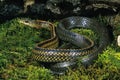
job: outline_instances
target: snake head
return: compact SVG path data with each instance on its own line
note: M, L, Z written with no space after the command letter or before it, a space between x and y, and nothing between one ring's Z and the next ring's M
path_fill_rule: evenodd
M32 27L36 27L36 24L35 20L31 20L30 18L21 18L20 20L19 18L19 23L21 23L28 26Z
M25 25L30 26L30 27L39 29L40 28L45 28L49 30L51 25L52 26L53 26L50 22L41 20L32 20L28 18L21 18L19 21L19 23L21 23Z

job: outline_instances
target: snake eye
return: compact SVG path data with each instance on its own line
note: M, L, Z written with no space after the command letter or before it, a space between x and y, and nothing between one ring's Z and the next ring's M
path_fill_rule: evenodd
M25 23L29 23L28 19L27 21L26 19Z

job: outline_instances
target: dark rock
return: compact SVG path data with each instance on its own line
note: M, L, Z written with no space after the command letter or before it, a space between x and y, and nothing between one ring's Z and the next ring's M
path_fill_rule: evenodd
M0 16L1 20L0 21L2 20L3 21L7 19L8 19L18 16L20 12L21 8L13 4L7 5L9 4L4 4L6 5L1 6L0 11Z
M100 0L70 0L32 0L35 2L29 5L29 4L24 3L27 2L29 3L30 0L1 0L0 3L0 19L1 17L0 21L1 21L8 19L12 19L12 18L20 16L21 17L28 17L43 19L59 19L71 16L85 16L89 17L105 13L110 14L110 13L114 13L120 11L120 7L116 6L114 8L114 5L110 6L112 4L106 4L108 2L106 1L101 0L104 3L109 6L107 7L109 8L99 7L99 2L101 4ZM116 1L112 1L110 2L114 2ZM92 5L95 4L95 6ZM98 2L98 6L97 4ZM97 5L98 7L96 7ZM25 9L26 7L26 11Z

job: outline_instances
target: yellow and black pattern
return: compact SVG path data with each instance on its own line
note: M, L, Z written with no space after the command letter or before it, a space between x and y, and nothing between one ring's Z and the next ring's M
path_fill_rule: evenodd
M95 50L95 48L91 48L87 50L80 50L72 49L74 50L70 49L63 49L65 50L61 49L46 49L40 48L42 49L34 49L33 52L34 53L32 57L33 57L34 60L46 62L61 62L68 61L72 61L76 59L81 56L81 57L85 55L87 55L94 52Z

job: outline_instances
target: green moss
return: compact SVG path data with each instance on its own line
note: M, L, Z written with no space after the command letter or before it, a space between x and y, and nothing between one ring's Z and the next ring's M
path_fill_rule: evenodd
M93 31L89 29L85 29L83 28L79 29L75 28L77 29L72 29L71 31L85 36L89 38L97 43L99 41L97 41L99 38L99 36Z
M78 65L79 67L73 70L69 70L66 75L60 76L55 76L51 75L49 70L45 68L35 61L33 61L31 60L31 56L32 52L31 51L36 43L47 39L50 38L50 33L48 30L44 29L39 29L41 30L34 29L19 23L18 22L19 19L14 19L12 20L0 25L0 79L11 80L104 80L102 79L107 80L107 79L118 80L120 77L120 52L118 52L119 47L118 47L114 44L110 45L103 53L102 55L99 55L99 59L92 65L87 68L83 67L82 65ZM95 35L95 33L90 30L85 29L78 30L80 29L74 29L73 31L78 33L87 35L89 37L93 40L95 40L97 39L97 35ZM115 49L118 48L117 50Z

